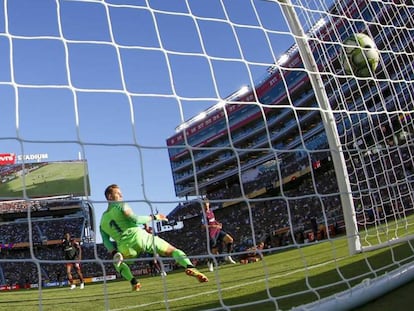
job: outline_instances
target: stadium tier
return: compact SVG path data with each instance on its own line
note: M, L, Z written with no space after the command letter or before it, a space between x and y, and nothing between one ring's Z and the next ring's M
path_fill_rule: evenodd
M32 200L24 200L4 201L0 202L0 242L4 245L13 245L13 248L29 248L31 244L29 232L29 220L31 223L33 245L39 245L60 244L63 235L67 232L71 232L76 239L86 240L90 239L93 231L93 214L91 204L87 201L78 198L62 197L55 197L53 198L40 198ZM30 220L27 218L30 214Z
M81 199L65 196L57 197L39 198L31 200L12 200L0 202L0 259L4 260L0 264L0 283L4 286L15 286L26 287L37 283L38 277L37 266L31 262L32 253L38 259L57 261L61 259L58 255L61 250L62 239L65 233L70 232L73 237L82 243L89 242L94 239L93 223L94 225L92 206L89 202ZM63 283L64 272L61 264L45 264L41 268L42 279L45 284L50 283L56 285L59 279ZM16 261L16 259L23 260L22 262Z

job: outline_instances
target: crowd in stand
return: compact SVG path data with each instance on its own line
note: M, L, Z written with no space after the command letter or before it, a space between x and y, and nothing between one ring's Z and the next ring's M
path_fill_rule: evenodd
M288 245L292 243L303 243L306 238L305 231L312 231L311 219L317 219L318 225L325 225L325 217L329 220L331 225L337 225L336 221L342 218L341 206L338 195L328 195L338 191L335 181L335 176L332 170L322 171L316 183L316 188L319 195L315 197L315 186L310 178L304 179L294 187L284 193L285 197L247 200L230 207L220 208L219 204L211 203L216 216L223 222L223 226L235 239L238 251L249 248L261 242L265 242L267 248L273 248ZM161 233L169 240L176 241L176 245L186 245L186 249L189 254L206 254L206 238L201 226L201 203L196 201L185 211L184 228ZM194 215L198 211L198 215L188 218L190 207ZM293 233L289 228L295 228ZM322 196L326 194L326 199Z
M4 201L0 202L0 214L9 213L21 213L26 212L29 210L36 212L37 211L46 211L53 208L57 206L61 207L66 205L71 206L69 205L76 206L80 204L80 200L69 200L62 197L61 199L37 200L22 200Z
M34 245L40 244L44 241L57 240L61 240L65 232L73 232L74 235L80 237L82 233L84 221L84 217L72 217L69 219L64 219L60 218L43 220L35 219L32 223L31 229L32 241ZM26 222L8 223L4 223L0 224L0 243L4 245L7 244L27 243L30 241L29 228L29 224Z

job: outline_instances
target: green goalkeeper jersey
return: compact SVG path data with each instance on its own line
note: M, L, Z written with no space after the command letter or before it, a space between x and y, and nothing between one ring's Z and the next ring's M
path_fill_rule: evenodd
M112 239L116 244L118 248L123 245L133 242L132 240L136 239L138 234L146 236L146 231L137 227L143 224L150 222L153 218L150 216L138 216L134 215L128 218L124 213L124 207L128 204L121 202L112 202L108 204L108 209L103 213L100 224L100 230L104 245L110 252L116 248L111 240Z

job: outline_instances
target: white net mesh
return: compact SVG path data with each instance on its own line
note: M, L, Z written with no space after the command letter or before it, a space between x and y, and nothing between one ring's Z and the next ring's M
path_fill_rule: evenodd
M55 247L63 231L74 225L81 238L86 233L93 240L91 221L97 224L106 204L101 193L108 183L119 183L124 189L125 198L141 208L138 214L150 214L159 209L179 225L179 229L161 233L167 240L181 248L207 273L206 258L213 259L217 269L209 275L209 285L197 287L182 281L183 275L171 273L165 278L149 279L142 282L151 294L126 299L113 283L104 281L104 291L87 286L76 306L81 311L96 296L95 309L200 310L286 309L316 301L316 310L331 309L322 298L350 288L365 279L380 277L384 272L412 261L413 203L413 19L414 7L411 1L300 1L140 1L136 0L80 1L58 1L2 0L1 5L0 46L0 95L2 99L0 121L1 152L31 153L46 152L58 159L74 159L80 154L88 161L93 208L84 213L52 220L58 234L50 229L50 214L38 218L26 210L18 220L3 215L11 214L7 204L2 204L0 271L1 290L16 284L24 265L30 266L27 282L39 288L34 297L21 299L22 310L43 309L60 301L63 295L42 287L59 285L57 273L63 266ZM201 211L199 198L206 196L210 199L218 218L235 239L234 257L238 262L237 266L222 265L222 255L214 257L208 249L206 234L200 230ZM85 245L84 266L88 284L117 277L98 238L98 244ZM367 300L358 297L332 296L333 304L343 304L347 309ZM247 264L251 248L262 242L266 245L259 263ZM146 260L139 258L133 273L146 275ZM353 35L365 33L376 45L368 46ZM378 264L373 254L378 247L385 253ZM381 287L389 290L402 283L391 280ZM375 289L375 281L365 281L362 287ZM172 259L163 259L167 267L174 267ZM2 192L9 182L5 179L0 186ZM21 200L31 200L23 190Z

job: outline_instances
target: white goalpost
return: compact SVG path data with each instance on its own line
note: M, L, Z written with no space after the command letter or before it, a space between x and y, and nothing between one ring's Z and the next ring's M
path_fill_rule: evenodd
M406 147L408 131L412 130L411 126L404 128L405 117L413 109L411 99L399 101L392 98L380 98L381 103L377 104L374 102L368 111L363 111L365 121L359 122L369 133L360 132L357 140L352 142L352 147L345 146L343 151L341 139L338 134L338 120L335 116L335 102L330 101L327 94L327 90L319 72L319 66L310 47L307 35L304 32L291 1L280 1L288 23L293 33L306 70L310 73L309 78L315 92L315 96L322 110L321 115L325 129L340 192L342 208L350 253L373 250L412 240L413 236L409 230L404 230L411 225L405 217L399 218L402 210L408 211L412 209L412 197L410 175L398 172L398 168L391 167L395 162L405 162L402 158L390 163L389 157L396 157L395 150L399 144L402 149ZM301 310L348 310L363 304L397 288L403 284L413 279L413 264L407 264L386 276L371 280L342 293L296 309ZM369 187L363 190L356 183L361 182L360 178L354 181L352 188L347 174L357 174L352 168L359 160L373 166L373 172L360 176L364 179L368 177L376 179L373 188ZM388 118L383 119L389 136L387 141L376 140L377 131L381 131L382 123L376 125L381 129L376 129L373 120L377 111L386 112ZM384 192L388 193L381 200L379 206L375 204L358 204L358 212L355 208L354 203L359 201L354 196L372 196L372 192ZM373 220L379 231L373 233L377 236L376 242L370 242L368 236L368 226L372 224L367 221L366 210L375 210ZM372 100L372 96L367 100L362 91L368 84L381 88L379 81L375 81L376 74L369 77L375 80L362 83L363 87L359 88L356 96L368 101ZM371 36L374 31L381 41L385 39L381 28L372 30L368 24L361 29L352 31L367 31ZM356 3L347 2L349 12L354 9L366 10L366 1L355 1ZM377 9L372 8L378 15L375 21L381 24L381 4ZM405 5L405 3L385 3L382 9L389 13L386 9L387 5ZM344 154L352 153L354 158L346 163ZM389 162L379 168L370 161ZM409 73L409 80L413 77L412 64L407 64ZM382 174L386 175L383 180L387 185L381 185L378 176ZM384 72L384 76L395 76L399 73ZM411 98L409 85L404 96ZM385 166L392 170L390 177L388 172L383 172ZM383 67L391 68L385 61L391 61L384 58ZM401 201L406 196L410 197L402 206ZM409 14L404 20L412 25ZM360 144L366 146L368 150L359 149ZM399 130L389 129L391 123ZM365 136L374 141L368 142L364 140ZM343 128L342 140L347 132ZM371 157L373 153L378 155L377 159ZM412 55L412 49L408 48L409 54ZM365 239L361 246L360 238ZM392 205L385 211L386 205ZM327 21L322 16L323 24ZM401 194L400 188L406 189ZM353 101L360 99L352 97ZM356 111L360 111L355 104ZM371 125L367 129L367 122ZM380 224L382 219L384 227ZM360 80L355 83L360 85ZM398 121L404 121L397 125Z
M103 309L190 310L351 310L414 280L414 30L414 2L410 0L45 0L0 0L0 77L0 237L0 291L6 290L24 264L31 267L27 277L39 292L38 310L47 310L48 294L42 288L53 268L63 264L54 251L53 226L84 234L86 287L80 299L89 300L88 283L101 282L105 285L98 295ZM169 272L157 281L147 278L145 266L150 257L138 258L133 271L145 280L138 300L111 290L111 281L119 278L99 240L99 219L107 205L102 191L113 182L125 189L124 198L141 214L168 213L170 223L153 223L158 234L184 251L211 280L199 287L179 280L172 258L158 258ZM15 176L3 164L12 154L46 153L62 161L79 157L86 160L91 194L72 208L85 204L87 209L56 218L39 209L27 211L22 206L41 206L29 183L24 182L21 197L6 197ZM200 230L203 213L200 204L207 197L218 220L234 239L233 257L237 265L225 264L226 251L214 255L207 246L208 232ZM214 261L214 271L207 270L207 260ZM55 214L61 202L49 204ZM253 251L255 262L248 261Z
M326 135L332 158L337 178L338 187L340 194L345 226L348 238L348 245L351 255L361 250L361 245L359 239L357 223L353 199L349 182L347 175L347 170L344 155L339 137L334 114L331 109L328 97L324 88L324 84L322 79L318 72L318 65L312 55L312 51L306 39L306 35L301 25L298 17L295 13L294 7L290 1L279 1L282 3L281 8L293 34L300 54L302 58L305 70L309 71L309 79L315 93L315 97L321 109L321 117L322 121L325 126Z

